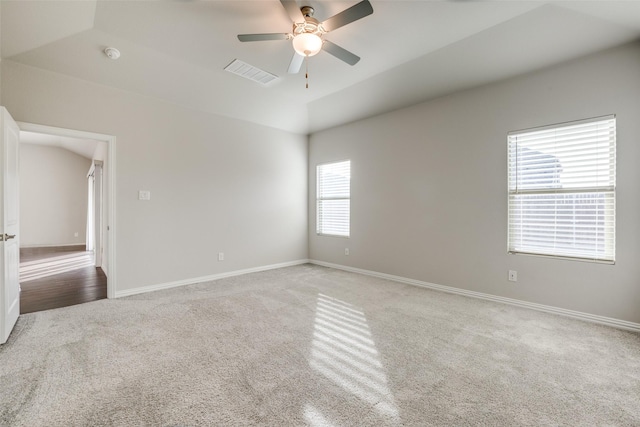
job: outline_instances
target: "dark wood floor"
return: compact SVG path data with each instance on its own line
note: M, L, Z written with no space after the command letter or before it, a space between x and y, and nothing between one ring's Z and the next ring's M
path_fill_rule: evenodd
M107 294L107 278L101 268L97 268L92 265L92 254L83 250L69 250L69 248L38 248L38 250L21 250L20 278L21 294L20 306L22 314L74 305L106 298Z

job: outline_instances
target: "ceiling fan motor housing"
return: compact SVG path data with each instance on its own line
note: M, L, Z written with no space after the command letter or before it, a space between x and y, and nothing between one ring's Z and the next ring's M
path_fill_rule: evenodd
M327 32L322 25L317 19L313 18L314 10L312 7L308 6L301 7L301 12L304 17L305 21L293 24L293 36L304 33L308 33L315 34L321 36Z

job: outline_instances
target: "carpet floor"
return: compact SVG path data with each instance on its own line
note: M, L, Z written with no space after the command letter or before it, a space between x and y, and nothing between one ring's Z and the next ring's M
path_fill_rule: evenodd
M7 344L0 346L0 425L5 426L303 426L474 426L640 426L640 335L541 312L433 291L319 266L301 265L113 300L105 300L21 316Z

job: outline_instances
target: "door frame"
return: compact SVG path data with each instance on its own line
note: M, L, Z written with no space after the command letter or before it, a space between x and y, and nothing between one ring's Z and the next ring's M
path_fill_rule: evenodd
M108 176L106 181L108 210L106 219L108 240L108 250L106 255L108 267L107 286L107 298L111 299L116 298L117 283L116 278L116 195L116 136L90 132L16 121L16 123L21 131L31 132L63 137L68 137L82 139L90 139L107 143L107 166Z

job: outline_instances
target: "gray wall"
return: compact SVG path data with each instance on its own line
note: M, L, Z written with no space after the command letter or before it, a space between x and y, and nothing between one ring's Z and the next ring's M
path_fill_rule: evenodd
M90 160L63 148L26 144L20 144L20 247L51 246L77 244L85 244L87 211L88 186L86 176L91 164ZM78 236L73 236L76 231Z
M292 261L307 258L307 137L187 109L172 104L14 63L6 60L2 62L2 102L17 121L116 135L117 291L121 291L238 270ZM138 190L151 190L151 201L138 201ZM225 261L217 262L217 252L225 252Z
M624 46L549 69L438 99L412 107L313 134L310 139L309 176L309 239L311 259L380 272L418 280L635 322L640 322L640 116L640 44ZM615 265L609 265L507 254L507 135L509 131L598 116L617 114L617 257ZM344 159L352 160L351 235L349 239L315 236L315 166L320 163ZM518 270L518 283L507 282L507 271ZM350 247L350 256L344 256L344 247Z

